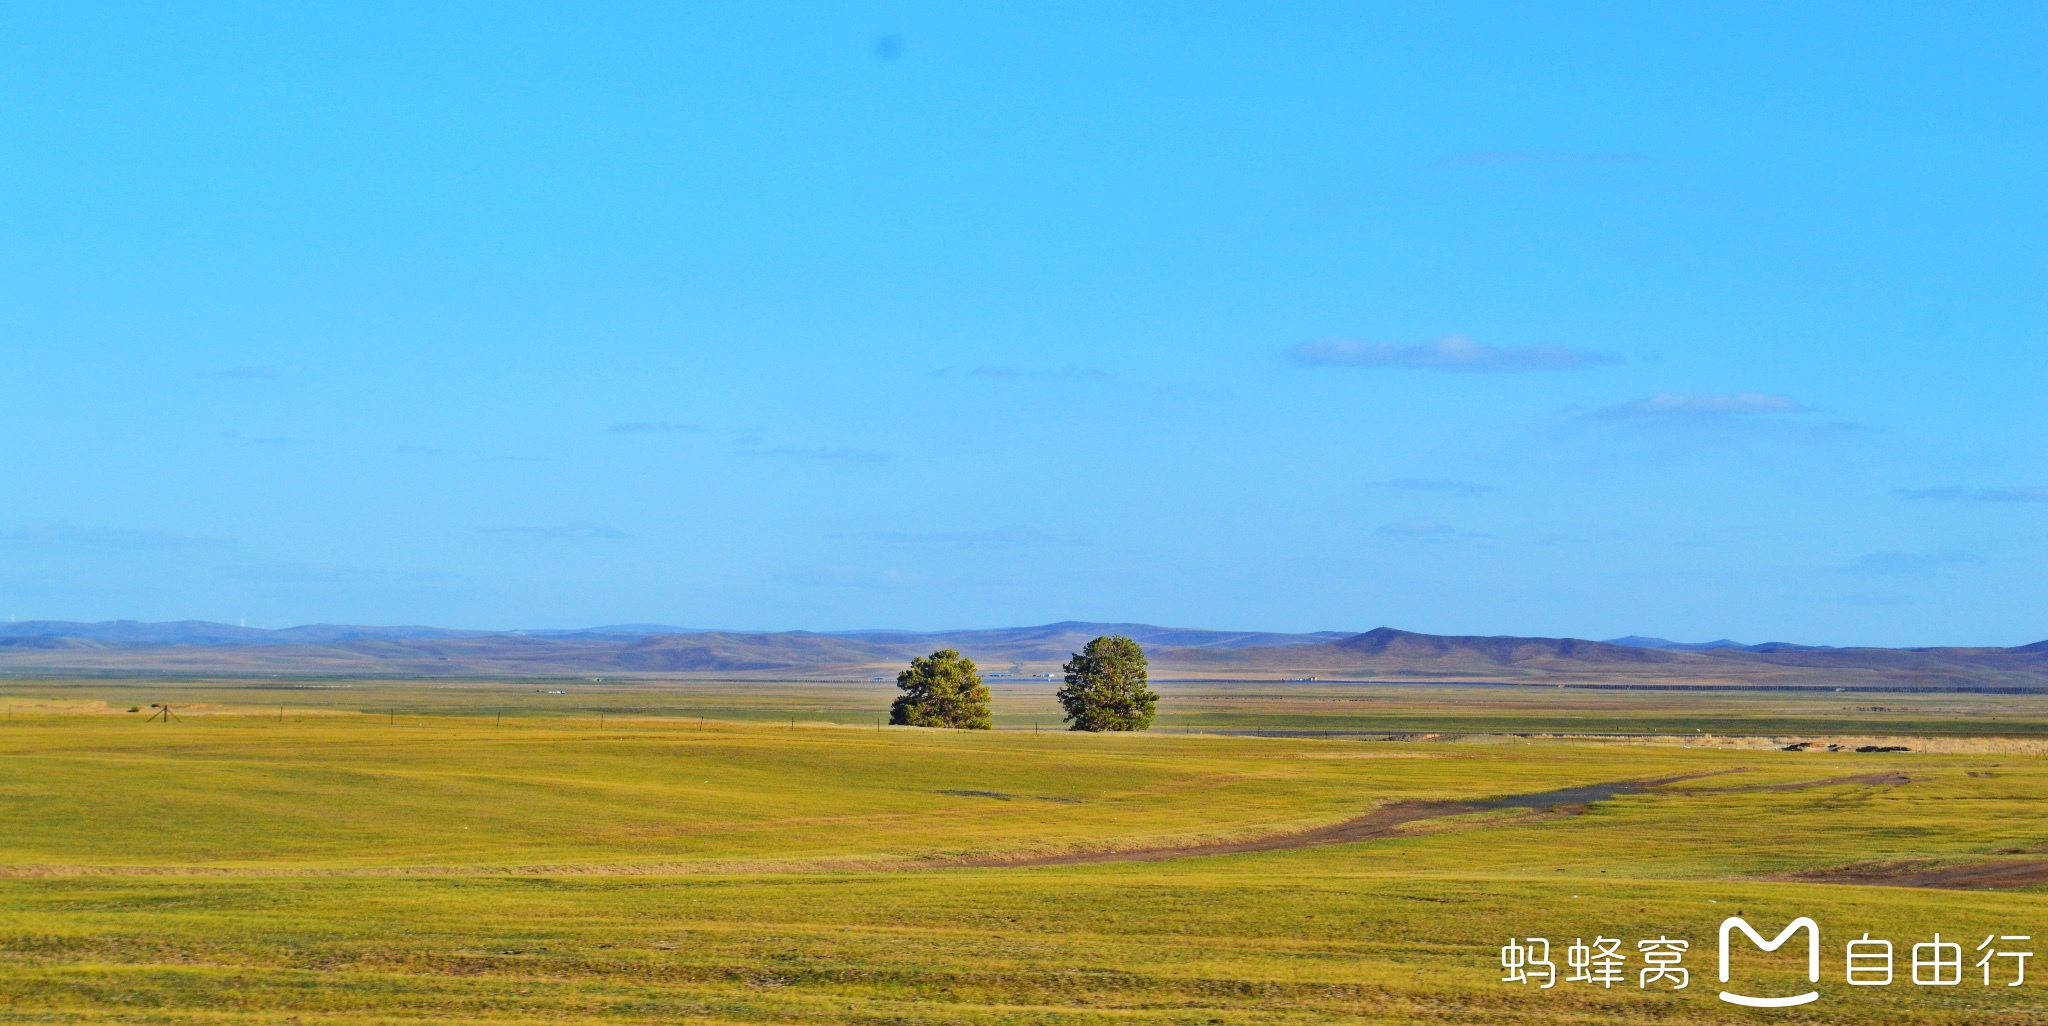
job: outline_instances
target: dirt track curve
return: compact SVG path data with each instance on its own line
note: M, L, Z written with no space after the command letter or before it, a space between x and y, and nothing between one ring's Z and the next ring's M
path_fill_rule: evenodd
M1594 802L1718 774L1696 774L1684 776L1594 785L1469 802L1412 802L1393 804L1336 824L1303 832L1200 845L1109 849L1017 858L989 857L946 862L947 867L984 868L1079 865L1277 851L1372 840L1395 835L1399 827L1414 822L1480 812L1516 809L1559 815L1575 815ZM1702 795L1797 790L1843 784L1894 786L1910 782L1910 777L1894 771L1782 784L1693 789L1672 793Z

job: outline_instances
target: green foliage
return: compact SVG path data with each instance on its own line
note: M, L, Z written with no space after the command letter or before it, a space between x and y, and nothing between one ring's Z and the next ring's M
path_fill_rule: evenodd
M897 725L991 730L990 692L979 675L974 663L955 650L945 649L933 652L930 656L913 658L911 668L898 674L897 685L904 693L892 703L890 723Z
M1125 636L1102 636L1091 641L1065 664L1065 685L1056 693L1073 730L1098 731L1126 731L1147 729L1152 722L1159 696L1148 688L1147 661L1139 644Z

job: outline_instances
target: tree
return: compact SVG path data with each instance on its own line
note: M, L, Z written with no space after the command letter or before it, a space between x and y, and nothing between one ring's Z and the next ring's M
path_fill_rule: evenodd
M904 693L892 703L890 722L896 725L991 730L990 693L972 662L953 649L934 651L929 657L913 657L910 668L898 674L897 685Z
M1091 641L1065 665L1065 685L1056 693L1073 730L1100 731L1146 730L1152 722L1159 696L1148 688L1146 659L1139 644L1125 636L1102 636Z

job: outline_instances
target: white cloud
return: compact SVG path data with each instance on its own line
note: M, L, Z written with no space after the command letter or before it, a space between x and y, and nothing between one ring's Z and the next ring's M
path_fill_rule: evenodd
M1335 339L1302 343L1289 350L1289 357L1298 363L1311 366L1414 369L1469 373L1504 373L1571 370L1620 363L1620 357L1548 344L1518 347L1495 347L1458 335L1451 335L1420 344L1370 343Z

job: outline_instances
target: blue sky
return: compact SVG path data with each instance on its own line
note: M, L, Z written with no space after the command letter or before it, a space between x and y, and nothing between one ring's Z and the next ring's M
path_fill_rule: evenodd
M499 628L637 622L752 628L960 627L1092 618L1276 630L1369 629L1867 644L2018 644L2048 638L2048 187L2048 5L1305 5L346 5L218 7L0 5L0 612L27 618L413 623Z

